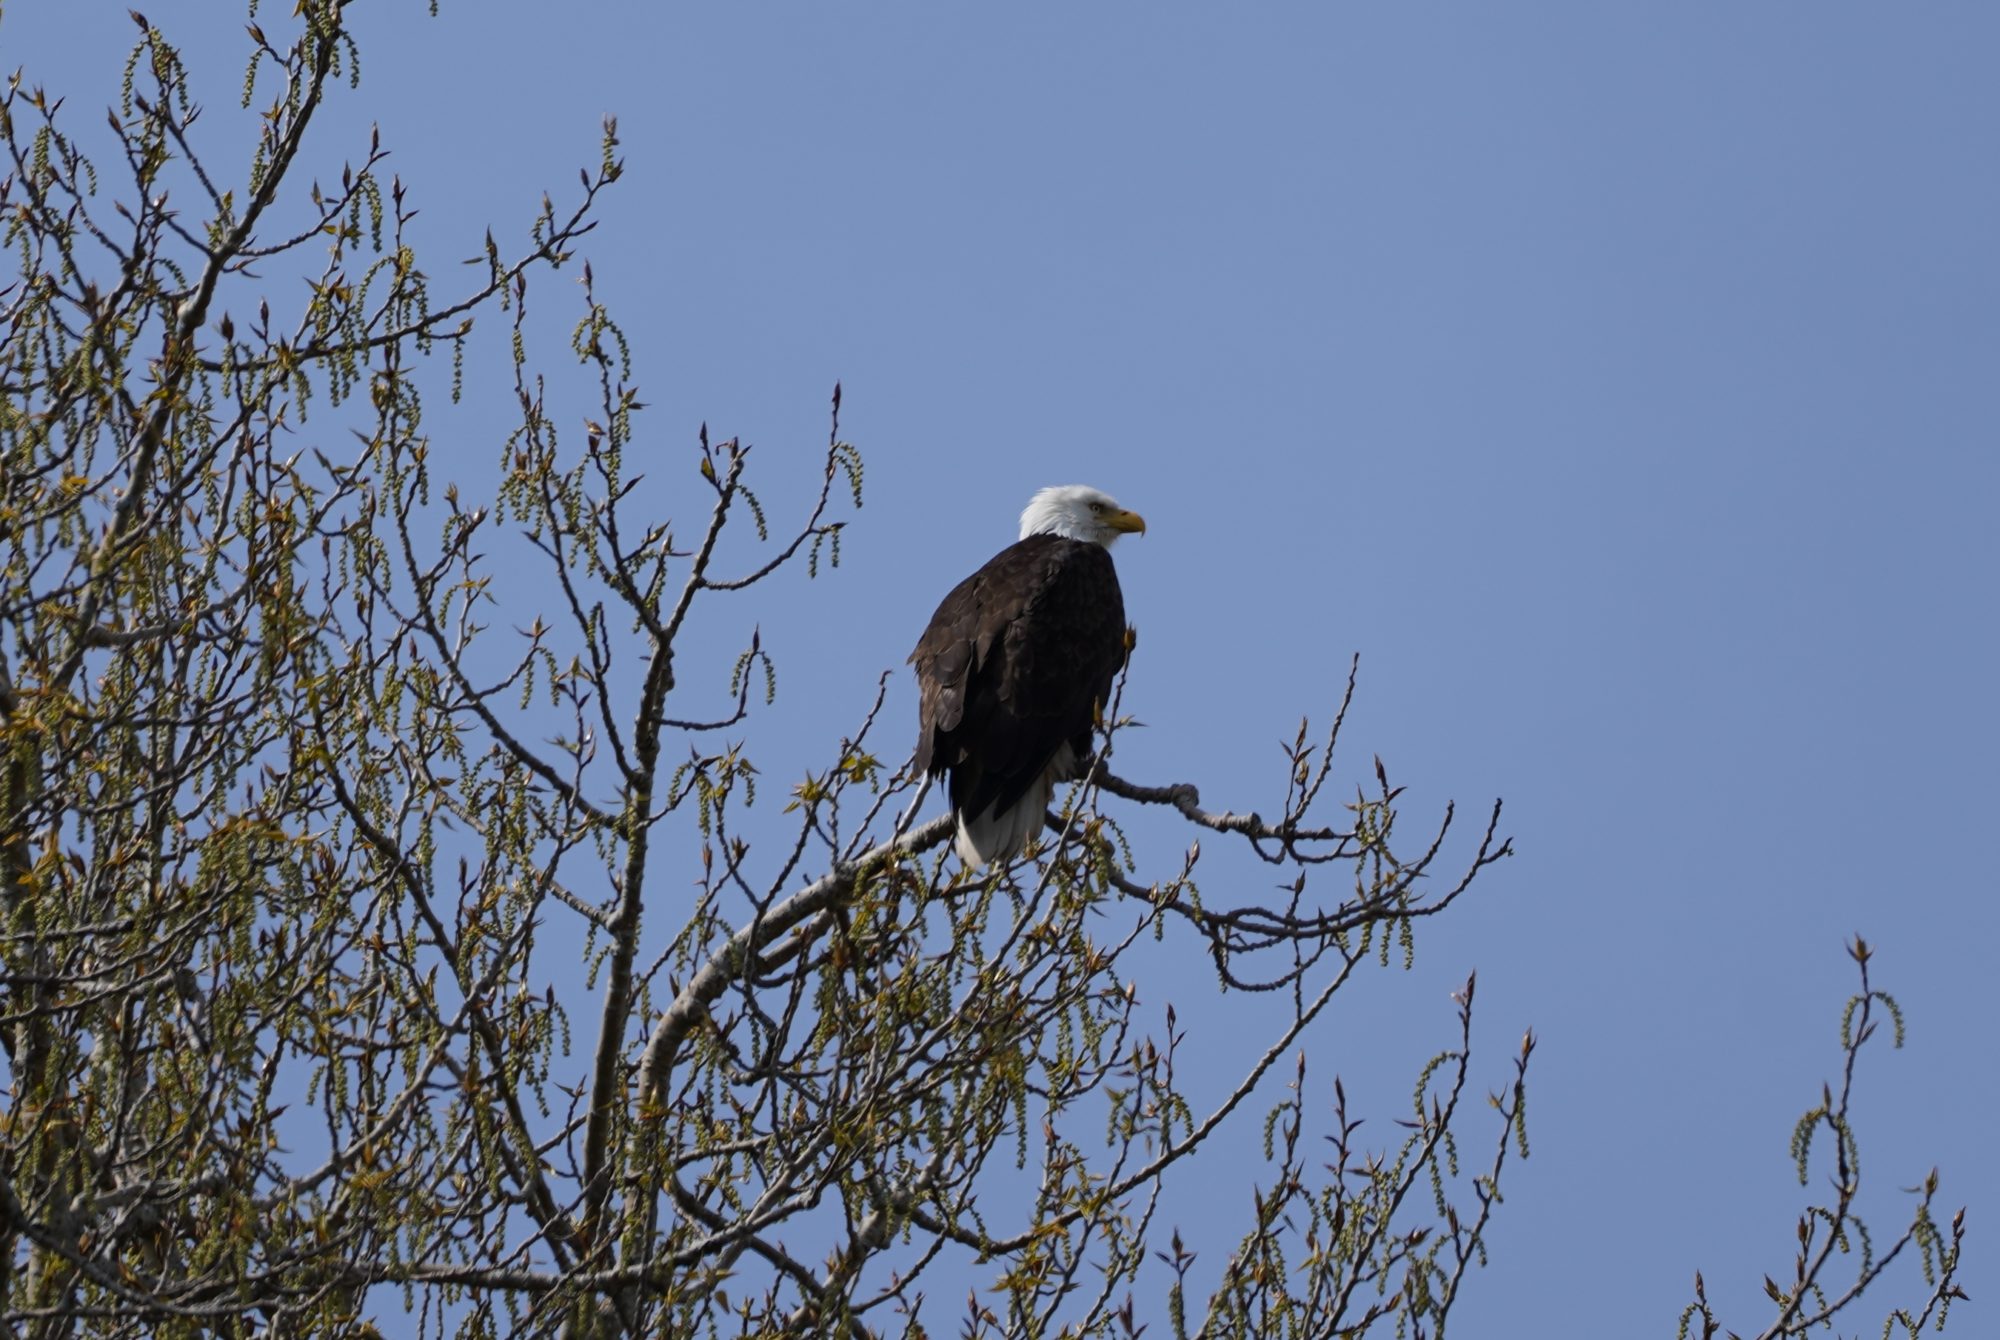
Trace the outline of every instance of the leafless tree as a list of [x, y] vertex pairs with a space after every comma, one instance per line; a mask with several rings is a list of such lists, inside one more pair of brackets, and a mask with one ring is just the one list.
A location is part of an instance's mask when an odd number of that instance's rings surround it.
[[[1511, 1154], [1525, 1155], [1529, 1036], [1502, 1070], [1476, 1171], [1461, 1172], [1474, 984], [1391, 1140], [1371, 1146], [1336, 1083], [1307, 1089], [1307, 1029], [1372, 965], [1413, 957], [1417, 932], [1509, 851], [1497, 804], [1462, 844], [1449, 807], [1415, 843], [1380, 761], [1341, 808], [1329, 800], [1352, 674], [1329, 729], [1289, 748], [1282, 813], [1211, 813], [1188, 783], [1140, 784], [1111, 770], [1117, 704], [1098, 760], [1028, 860], [988, 877], [946, 856], [946, 820], [914, 823], [881, 693], [776, 816], [750, 810], [760, 776], [743, 741], [775, 670], [760, 637], [708, 664], [686, 632], [692, 610], [839, 563], [841, 530], [862, 498], [862, 458], [833, 423], [802, 515], [774, 525], [738, 441], [645, 442], [626, 344], [577, 250], [622, 171], [615, 123], [570, 200], [544, 200], [516, 246], [487, 239], [464, 291], [438, 295], [408, 236], [415, 203], [372, 139], [333, 174], [316, 147], [315, 118], [357, 69], [344, 0], [301, 0], [284, 36], [249, 28], [256, 152], [231, 176], [205, 146], [199, 99], [169, 35], [140, 16], [103, 182], [57, 98], [17, 78], [0, 98], [0, 228], [16, 269], [1, 285], [0, 870], [5, 1115], [0, 1125], [0, 1312], [23, 1335], [923, 1333], [1072, 1334], [1440, 1335], [1487, 1237]], [[1156, 938], [1199, 947], [1221, 992], [1283, 1000], [1282, 1019], [1224, 1084], [1198, 1083], [1139, 959]], [[1179, 1166], [1258, 1127], [1271, 1168], [1214, 1288], [1194, 1290], [1191, 1246], [1157, 1222], [1162, 1191]], [[516, 418], [479, 459], [433, 450], [423, 393], [456, 381], [476, 319], [507, 334]], [[1848, 1200], [1805, 1224], [1805, 1261], [1773, 1335], [1843, 1307], [1908, 1244], [1935, 1287], [1912, 1324], [1944, 1316], [1959, 1247], [1929, 1223], [1927, 1190], [1915, 1229], [1838, 1300], [1815, 1293]], [[530, 298], [558, 268], [583, 280], [566, 366], [542, 367]], [[1156, 807], [1226, 851], [1136, 851], [1120, 823]], [[1880, 995], [1865, 986], [1852, 1044], [1865, 1042]], [[1846, 1085], [1819, 1116], [1846, 1141]]]

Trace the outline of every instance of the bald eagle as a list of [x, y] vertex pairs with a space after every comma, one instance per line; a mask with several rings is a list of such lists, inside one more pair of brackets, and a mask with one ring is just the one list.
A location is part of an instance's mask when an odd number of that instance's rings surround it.
[[1034, 495], [1021, 517], [1021, 538], [955, 587], [941, 602], [911, 656], [920, 687], [918, 768], [932, 777], [948, 776], [949, 799], [957, 821], [956, 851], [972, 867], [1013, 859], [1039, 831], [1057, 783], [1074, 779], [1091, 749], [1092, 730], [1127, 654], [1127, 632], [1119, 584], [1108, 548], [1121, 534], [1145, 531], [1144, 520], [1095, 488], [1072, 485], [1046, 488]]

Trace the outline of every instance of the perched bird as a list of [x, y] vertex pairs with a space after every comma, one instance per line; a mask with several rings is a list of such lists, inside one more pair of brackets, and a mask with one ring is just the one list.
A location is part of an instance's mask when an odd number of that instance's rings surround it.
[[933, 777], [947, 776], [959, 856], [972, 866], [1011, 860], [1039, 832], [1057, 784], [1076, 778], [1129, 647], [1122, 598], [1109, 547], [1121, 534], [1145, 531], [1143, 519], [1094, 488], [1070, 484], [1037, 492], [1021, 515], [1021, 538], [956, 586], [942, 601], [909, 659], [916, 669], [920, 691], [917, 767]]

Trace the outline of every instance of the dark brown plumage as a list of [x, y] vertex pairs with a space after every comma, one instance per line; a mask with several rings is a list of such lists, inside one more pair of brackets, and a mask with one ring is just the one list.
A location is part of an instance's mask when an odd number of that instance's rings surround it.
[[1126, 656], [1126, 629], [1122, 599], [1112, 558], [1102, 544], [1044, 533], [1030, 535], [1002, 551], [944, 597], [911, 656], [920, 684], [920, 733], [916, 765], [934, 777], [947, 775], [951, 807], [959, 815], [959, 853], [972, 864], [1011, 859], [1040, 828], [1056, 782], [1073, 779], [1078, 764], [1090, 754], [1093, 728]]

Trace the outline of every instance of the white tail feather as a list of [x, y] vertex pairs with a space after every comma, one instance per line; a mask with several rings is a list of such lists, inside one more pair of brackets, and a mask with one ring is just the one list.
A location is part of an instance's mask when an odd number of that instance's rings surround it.
[[960, 813], [955, 846], [959, 856], [970, 866], [977, 867], [1014, 860], [1041, 830], [1054, 790], [1053, 780], [1046, 772], [1012, 807], [1004, 811], [989, 809], [984, 814], [970, 818]]
[[1009, 862], [1021, 854], [1041, 830], [1057, 785], [1078, 775], [1077, 756], [1066, 741], [1059, 746], [1041, 776], [1011, 808], [1003, 812], [993, 809], [970, 819], [960, 813], [955, 846], [962, 860], [972, 867]]

